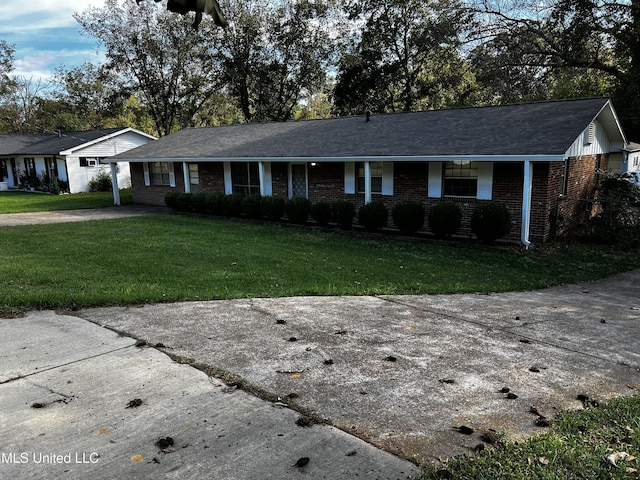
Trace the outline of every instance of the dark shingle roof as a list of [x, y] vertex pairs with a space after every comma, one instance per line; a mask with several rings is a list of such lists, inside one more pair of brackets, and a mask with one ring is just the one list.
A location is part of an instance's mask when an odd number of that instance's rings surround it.
[[49, 155], [58, 154], [63, 151], [73, 148], [122, 130], [122, 128], [105, 129], [84, 131], [64, 132], [60, 134], [26, 135], [0, 135], [0, 155]]
[[156, 158], [177, 159], [200, 159], [262, 157], [268, 158], [287, 157], [316, 157], [421, 156], [478, 155], [562, 155], [609, 101], [605, 98], [596, 98], [511, 105], [431, 111], [372, 116], [369, 123], [362, 117], [354, 117], [292, 122], [255, 124], [186, 129], [124, 153], [114, 158], [137, 160]]

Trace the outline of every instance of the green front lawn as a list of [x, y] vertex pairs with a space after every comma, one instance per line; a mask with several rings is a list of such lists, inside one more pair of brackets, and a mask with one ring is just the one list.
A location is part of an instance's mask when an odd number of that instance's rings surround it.
[[617, 254], [614, 249], [585, 247], [557, 248], [534, 252], [523, 252], [518, 249], [484, 250], [444, 244], [407, 242], [386, 239], [372, 240], [302, 228], [259, 224], [227, 219], [216, 219], [171, 215], [52, 225], [4, 227], [0, 236], [0, 314], [39, 308], [63, 308], [185, 300], [310, 295], [423, 294], [524, 290], [594, 279], [627, 270], [640, 264], [640, 259]]
[[[13, 191], [4, 191], [0, 193], [0, 214], [11, 213], [19, 213], [43, 211], [68, 210], [90, 208], [98, 208], [107, 207], [113, 205], [113, 196], [112, 192], [101, 192], [83, 193], [59, 195], [53, 195], [35, 192]], [[122, 204], [131, 203], [131, 189], [125, 189], [120, 191]]]

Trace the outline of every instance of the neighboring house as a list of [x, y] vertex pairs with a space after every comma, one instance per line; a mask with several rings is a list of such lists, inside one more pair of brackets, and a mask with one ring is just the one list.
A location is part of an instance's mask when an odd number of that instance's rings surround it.
[[621, 173], [638, 183], [640, 183], [640, 144], [638, 143], [630, 142], [624, 150], [624, 154], [622, 164]]
[[609, 152], [622, 150], [626, 141], [609, 98], [595, 98], [523, 104], [317, 120], [187, 129], [114, 157], [109, 162], [130, 162], [134, 202], [163, 205], [166, 192], [215, 192], [306, 197], [312, 202], [350, 199], [357, 207], [372, 201], [381, 201], [389, 208], [398, 202], [408, 200], [421, 202], [426, 208], [443, 201], [454, 201], [462, 208], [466, 225], [475, 204], [488, 201], [501, 202], [509, 207], [514, 222], [511, 237], [527, 246], [532, 242], [544, 242], [552, 237], [555, 217], [584, 214], [585, 207], [579, 204], [560, 202], [559, 198], [587, 198], [593, 195], [598, 173], [608, 168]]
[[[8, 188], [38, 188], [45, 177], [58, 179], [61, 190], [72, 193], [89, 191], [89, 181], [93, 179], [102, 171], [110, 173], [109, 164], [103, 161], [107, 158], [142, 145], [157, 138], [132, 128], [115, 128], [75, 132], [66, 132], [47, 134], [0, 135], [0, 181]], [[130, 186], [130, 176], [128, 164], [119, 164], [117, 171], [117, 179], [120, 186]]]

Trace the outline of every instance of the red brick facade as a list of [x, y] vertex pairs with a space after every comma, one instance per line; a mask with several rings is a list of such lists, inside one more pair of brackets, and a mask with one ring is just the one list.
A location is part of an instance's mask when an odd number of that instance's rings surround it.
[[[557, 213], [568, 215], [576, 213], [558, 209], [558, 199], [566, 188], [565, 195], [577, 198], [587, 198], [593, 195], [597, 178], [597, 168], [607, 169], [608, 157], [604, 155], [579, 157], [567, 160], [567, 177], [565, 181], [565, 162], [533, 163], [531, 217], [529, 238], [532, 242], [541, 243], [549, 240], [553, 232], [553, 220]], [[394, 204], [408, 200], [420, 202], [427, 210], [432, 206], [447, 199], [428, 197], [428, 180], [429, 162], [399, 162], [394, 164], [393, 197], [373, 193], [372, 200], [384, 202], [390, 212]], [[507, 204], [513, 220], [513, 227], [508, 239], [518, 241], [521, 232], [524, 171], [523, 162], [494, 162], [493, 174], [492, 201]], [[327, 163], [307, 164], [308, 186], [308, 198], [313, 203], [323, 201], [348, 200], [353, 202], [358, 210], [364, 203], [364, 193], [345, 194], [345, 163]], [[175, 188], [167, 185], [145, 187], [143, 163], [130, 163], [134, 203], [163, 205], [165, 194], [169, 191], [184, 191], [184, 183], [182, 163], [175, 163]], [[210, 192], [225, 192], [223, 163], [199, 163], [199, 191]], [[287, 198], [289, 189], [289, 165], [285, 163], [271, 163], [272, 195]], [[469, 219], [475, 206], [484, 200], [466, 199], [453, 199], [463, 210], [463, 227], [460, 234], [470, 236]]]

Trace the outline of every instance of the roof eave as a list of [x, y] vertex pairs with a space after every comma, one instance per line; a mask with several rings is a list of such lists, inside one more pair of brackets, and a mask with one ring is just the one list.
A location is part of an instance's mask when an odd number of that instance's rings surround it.
[[300, 162], [332, 163], [373, 161], [412, 162], [461, 161], [500, 162], [519, 162], [523, 161], [540, 162], [564, 161], [564, 154], [554, 154], [534, 155], [528, 154], [526, 155], [427, 155], [405, 156], [364, 156], [330, 157], [313, 156], [299, 157], [185, 157], [176, 158], [158, 157], [141, 158], [112, 157], [105, 160], [111, 163], [126, 162], [134, 163], [153, 162], [176, 162], [199, 163], [222, 162], [266, 162], [277, 163]]

